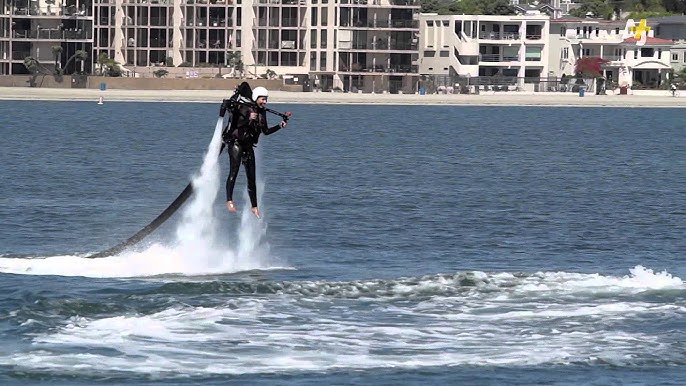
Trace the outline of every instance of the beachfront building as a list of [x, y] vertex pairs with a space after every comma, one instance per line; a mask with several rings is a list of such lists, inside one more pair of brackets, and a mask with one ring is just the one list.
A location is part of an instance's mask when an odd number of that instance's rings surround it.
[[454, 15], [420, 14], [420, 35], [419, 72], [425, 76], [446, 76], [452, 78], [470, 78], [470, 84], [483, 84], [481, 80], [504, 79], [506, 84], [497, 85], [501, 87], [527, 89], [526, 84], [536, 83], [548, 74], [548, 46], [549, 16], [540, 14], [503, 16], [485, 15]]
[[655, 37], [675, 41], [670, 50], [671, 58], [670, 65], [676, 73], [681, 72], [686, 66], [686, 16], [682, 15], [674, 16], [657, 17], [648, 20], [647, 24], [655, 30]]
[[635, 38], [630, 27], [639, 27], [639, 22], [631, 20], [608, 20], [567, 18], [552, 20], [550, 24], [550, 53], [548, 66], [553, 76], [574, 76], [576, 60], [583, 57], [598, 57], [608, 60], [604, 67], [604, 76], [610, 85], [655, 88], [662, 87], [669, 78], [672, 71], [670, 65], [670, 49], [673, 44], [671, 40], [655, 38], [653, 29], [646, 32], [647, 38], [643, 44]]
[[165, 67], [173, 73], [184, 74], [184, 68], [223, 68], [225, 75], [262, 76], [267, 73], [310, 79], [312, 86], [325, 90], [339, 88], [343, 90], [373, 92], [412, 92], [417, 80], [419, 0], [0, 0], [0, 75], [27, 73], [22, 61], [29, 55], [44, 63], [54, 60], [53, 45], [64, 47], [58, 60], [64, 62], [75, 49], [86, 50], [91, 58], [84, 69], [87, 73], [96, 67], [97, 58], [103, 54], [121, 64], [125, 75], [135, 74], [151, 67]]
[[92, 0], [0, 0], [0, 75], [18, 73], [26, 73], [26, 68], [23, 64], [26, 57], [33, 57], [43, 63], [53, 63], [56, 59], [71, 72], [77, 71], [90, 71], [91, 65], [86, 62], [77, 63], [74, 57], [77, 50], [91, 51], [93, 42], [93, 28], [94, 22]]

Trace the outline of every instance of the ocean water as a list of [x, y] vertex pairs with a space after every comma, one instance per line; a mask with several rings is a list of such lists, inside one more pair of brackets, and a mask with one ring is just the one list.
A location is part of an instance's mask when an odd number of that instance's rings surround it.
[[[686, 123], [681, 109], [512, 107], [272, 105], [275, 109], [294, 113], [288, 128], [261, 138], [257, 150], [261, 221], [249, 215], [243, 170], [236, 185], [237, 215], [225, 210], [223, 189], [229, 162], [225, 152], [215, 161], [218, 103], [32, 102], [0, 102], [0, 384], [256, 385], [424, 385], [428, 384], [529, 385], [683, 385], [686, 375]], [[200, 193], [148, 239], [121, 255], [100, 259], [84, 259], [129, 237], [156, 217], [191, 179]]]

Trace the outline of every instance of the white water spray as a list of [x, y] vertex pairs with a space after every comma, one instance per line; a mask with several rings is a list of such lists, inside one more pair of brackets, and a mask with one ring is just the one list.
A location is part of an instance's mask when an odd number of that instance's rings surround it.
[[[208, 259], [214, 254], [212, 252], [218, 226], [214, 213], [214, 203], [219, 189], [220, 173], [218, 158], [221, 149], [223, 118], [218, 118], [212, 138], [204, 158], [200, 171], [192, 180], [193, 189], [194, 193], [191, 200], [183, 210], [182, 217], [176, 232], [181, 257], [191, 264], [197, 265], [201, 261], [194, 261], [193, 257], [206, 255]], [[219, 262], [206, 260], [209, 266], [214, 266]]]
[[[265, 222], [256, 219], [250, 211], [249, 201], [245, 189], [240, 225], [237, 231], [238, 245], [228, 245], [225, 237], [219, 237], [220, 223], [219, 216], [232, 216], [236, 214], [226, 212], [224, 205], [217, 205], [216, 201], [221, 181], [219, 155], [221, 148], [221, 135], [223, 124], [221, 117], [217, 122], [213, 136], [209, 145], [199, 172], [192, 179], [193, 195], [183, 208], [176, 230], [176, 239], [173, 243], [154, 244], [142, 252], [126, 252], [119, 255], [94, 259], [85, 259], [80, 256], [53, 256], [37, 258], [0, 258], [0, 272], [23, 274], [101, 277], [134, 277], [170, 274], [196, 275], [225, 273], [256, 269], [271, 269], [276, 268], [269, 259], [268, 246], [263, 242], [266, 231]], [[264, 185], [261, 175], [257, 174], [257, 181], [258, 192], [262, 192]], [[256, 161], [259, 165], [259, 152], [256, 152]]]

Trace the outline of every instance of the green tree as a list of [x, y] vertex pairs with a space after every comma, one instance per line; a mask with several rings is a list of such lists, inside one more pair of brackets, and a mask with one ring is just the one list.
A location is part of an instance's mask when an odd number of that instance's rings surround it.
[[481, 0], [480, 2], [482, 9], [483, 14], [490, 15], [510, 15], [515, 14], [514, 8], [510, 4], [509, 0]]
[[23, 64], [30, 74], [34, 74], [38, 72], [39, 70], [40, 62], [39, 64], [38, 60], [31, 56], [27, 56], [24, 60]]
[[102, 52], [98, 57], [97, 61], [99, 65], [99, 74], [102, 76], [108, 76], [117, 77], [121, 76], [121, 71], [120, 64], [113, 59], [110, 58], [107, 53]]
[[225, 53], [228, 64], [233, 68], [234, 76], [238, 73], [242, 74], [244, 67], [242, 59], [241, 52], [239, 51], [228, 51]]
[[[84, 61], [88, 59], [88, 54], [86, 51], [82, 50], [78, 50], [65, 62], [64, 69], [68, 68], [71, 62], [74, 61], [77, 63], [81, 63], [86, 62]], [[76, 70], [75, 70], [74, 72], [81, 72]], [[74, 66], [77, 67], [79, 66]]]
[[571, 15], [577, 17], [586, 17], [589, 13], [593, 18], [606, 19], [611, 19], [615, 11], [609, 0], [581, 0], [579, 7], [575, 9], [570, 12]]
[[54, 70], [56, 75], [61, 75], [62, 71], [60, 60], [63, 49], [61, 46], [57, 45], [53, 46], [52, 47], [52, 52], [55, 59], [55, 66]]

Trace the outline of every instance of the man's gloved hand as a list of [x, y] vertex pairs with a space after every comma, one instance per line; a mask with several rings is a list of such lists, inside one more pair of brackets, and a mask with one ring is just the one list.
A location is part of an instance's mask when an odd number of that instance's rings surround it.
[[230, 100], [228, 99], [224, 99], [222, 102], [220, 109], [219, 115], [220, 117], [224, 117], [227, 109], [229, 108], [230, 104]]

